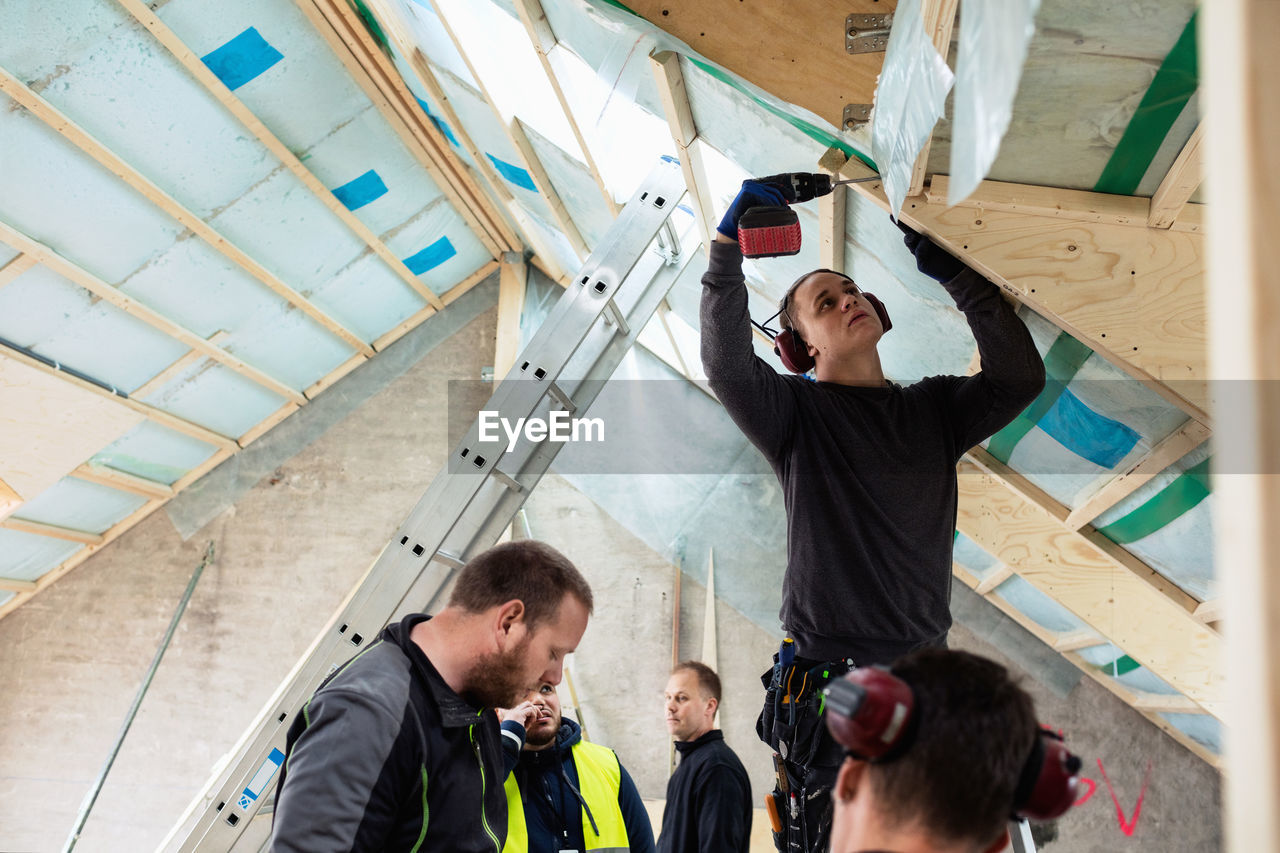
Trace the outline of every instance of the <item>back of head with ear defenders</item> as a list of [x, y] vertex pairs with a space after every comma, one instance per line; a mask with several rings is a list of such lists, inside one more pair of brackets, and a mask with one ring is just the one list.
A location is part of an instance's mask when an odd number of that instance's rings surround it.
[[[788, 302], [797, 285], [793, 285], [784, 298], [778, 314], [785, 316], [787, 325], [791, 326], [774, 337], [774, 351], [790, 371], [800, 374], [806, 373], [815, 366], [815, 361], [808, 352], [806, 343], [795, 330], [788, 311]], [[888, 332], [892, 327], [892, 323], [885, 307], [879, 299], [869, 292], [859, 291], [872, 307], [880, 321], [883, 332]], [[812, 272], [834, 272], [852, 283], [852, 279], [831, 270], [820, 269]], [[802, 281], [814, 273], [809, 273], [800, 280]]]
[[[856, 757], [874, 763], [884, 763], [895, 760], [909, 750], [919, 724], [914, 695], [909, 685], [883, 666], [856, 668], [842, 678], [832, 681], [825, 689], [827, 726], [833, 737]], [[1045, 821], [1054, 819], [1065, 813], [1076, 800], [1080, 759], [1068, 751], [1061, 737], [1042, 727], [1023, 766], [1015, 789], [1011, 812], [1014, 817]]]

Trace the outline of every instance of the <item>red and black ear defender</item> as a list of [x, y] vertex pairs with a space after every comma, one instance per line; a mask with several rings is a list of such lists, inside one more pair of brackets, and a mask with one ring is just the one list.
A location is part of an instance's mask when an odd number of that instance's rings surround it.
[[[918, 724], [914, 696], [911, 687], [883, 666], [860, 667], [831, 682], [824, 690], [827, 726], [835, 740], [857, 758], [874, 763], [886, 763], [900, 756], [909, 748]], [[1063, 815], [1077, 799], [1078, 775], [1081, 768], [1080, 759], [1068, 751], [1060, 735], [1041, 727], [1017, 780], [1011, 812], [1014, 819], [1051, 820]]]
[[[791, 329], [785, 329], [774, 337], [774, 350], [779, 356], [785, 367], [794, 373], [803, 374], [815, 367], [815, 362], [802, 338]], [[872, 294], [864, 291], [858, 291], [869, 302], [880, 321], [883, 332], [887, 332], [893, 327], [886, 309], [882, 302]], [[786, 313], [785, 303], [780, 313]]]

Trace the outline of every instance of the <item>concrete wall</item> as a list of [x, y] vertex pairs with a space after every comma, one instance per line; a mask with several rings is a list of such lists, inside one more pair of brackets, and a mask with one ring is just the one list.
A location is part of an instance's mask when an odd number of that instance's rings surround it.
[[[491, 287], [424, 325], [424, 337], [460, 328], [432, 349], [393, 380], [360, 371], [329, 392], [335, 402], [363, 403], [290, 437], [290, 421], [262, 441], [262, 451], [167, 513], [157, 513], [0, 624], [0, 851], [47, 851], [60, 847], [92, 779], [100, 767], [188, 578], [209, 540], [217, 546], [217, 560], [204, 576], [78, 846], [81, 851], [151, 850], [158, 844], [380, 548], [441, 466], [448, 449], [446, 398], [448, 379], [472, 379], [491, 361], [495, 321]], [[1212, 851], [1219, 848], [1218, 777], [1212, 770], [1093, 683], [1034, 663], [1033, 640], [984, 602], [968, 602], [952, 645], [1016, 660], [1045, 720], [1065, 729], [1097, 790], [1059, 824], [1060, 839], [1044, 849], [1066, 851]], [[597, 593], [597, 613], [571, 666], [591, 739], [615, 747], [647, 799], [664, 796], [669, 751], [660, 698], [671, 659], [673, 567], [564, 481], [551, 475], [526, 505], [532, 532], [563, 550], [581, 566]], [[717, 606], [718, 667], [727, 687], [721, 720], [728, 740], [748, 765], [757, 802], [769, 787], [769, 753], [753, 736], [761, 692], [758, 679], [779, 639], [775, 626], [761, 627], [721, 602]], [[704, 589], [686, 577], [682, 592], [681, 655], [697, 657], [702, 645]], [[1137, 826], [1126, 836], [1098, 764], [1101, 758], [1124, 820]], [[726, 555], [717, 554], [717, 572], [750, 571]], [[272, 440], [283, 458], [271, 459]], [[184, 542], [177, 529], [195, 531]]]

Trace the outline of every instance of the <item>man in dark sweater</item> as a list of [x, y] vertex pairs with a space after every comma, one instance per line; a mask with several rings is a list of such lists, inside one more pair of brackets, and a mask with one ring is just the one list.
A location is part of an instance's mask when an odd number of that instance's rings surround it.
[[[812, 377], [780, 375], [753, 352], [736, 219], [751, 206], [784, 204], [777, 188], [748, 180], [719, 227], [710, 251], [701, 304], [701, 356], [711, 387], [732, 418], [772, 466], [783, 488], [788, 527], [787, 564], [782, 583], [781, 622], [794, 644], [795, 664], [777, 666], [763, 678], [770, 689], [760, 723], [760, 736], [787, 759], [792, 788], [829, 789], [840, 754], [818, 722], [818, 687], [855, 664], [887, 663], [917, 647], [944, 645], [950, 625], [949, 594], [957, 501], [956, 464], [964, 452], [1003, 427], [1036, 398], [1044, 383], [1044, 365], [1025, 327], [992, 284], [926, 238], [901, 225], [920, 271], [940, 282], [966, 318], [978, 346], [982, 370], [973, 376], [932, 376], [904, 387], [885, 379], [877, 348], [889, 315], [843, 274], [821, 270], [802, 276], [785, 295], [779, 315], [799, 358], [812, 360]], [[804, 846], [814, 850], [829, 824], [826, 798], [809, 799]]]
[[560, 682], [564, 656], [573, 651], [584, 632], [593, 603], [590, 587], [566, 557], [543, 543], [526, 540], [497, 546], [473, 558], [461, 570], [447, 606], [434, 617], [415, 613], [386, 628], [375, 641], [327, 678], [290, 726], [273, 819], [272, 849], [278, 853], [336, 853], [342, 851], [448, 850], [457, 853], [500, 853], [507, 830], [507, 811], [502, 782], [506, 775], [495, 708], [511, 705], [536, 684]]
[[558, 853], [562, 851], [628, 851], [632, 853], [654, 853], [652, 826], [634, 782], [611, 749], [584, 741], [579, 723], [562, 718], [560, 702], [554, 686], [545, 682], [513, 709], [499, 711], [507, 762], [515, 768], [504, 784], [508, 805], [508, 830], [504, 853]]
[[658, 849], [662, 853], [746, 853], [749, 849], [752, 809], [749, 779], [741, 762], [713, 725], [721, 694], [720, 680], [714, 671], [699, 661], [683, 661], [674, 668], [665, 691], [666, 721], [680, 756], [680, 763], [668, 783]]

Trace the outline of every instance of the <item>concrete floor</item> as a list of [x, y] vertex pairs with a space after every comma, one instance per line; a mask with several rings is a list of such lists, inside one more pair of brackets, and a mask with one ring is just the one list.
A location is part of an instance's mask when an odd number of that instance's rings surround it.
[[[184, 542], [169, 514], [158, 512], [0, 624], [0, 851], [58, 850], [108, 750], [194, 566], [209, 541], [216, 542], [217, 560], [205, 573], [78, 845], [80, 852], [155, 850], [195, 795], [439, 470], [450, 447], [445, 403], [449, 379], [474, 379], [492, 359], [495, 313], [486, 303], [458, 331], [371, 396], [361, 370], [328, 393], [365, 401], [305, 446], [268, 468], [232, 505], [214, 514]], [[673, 567], [564, 480], [549, 475], [525, 506], [532, 533], [562, 549], [582, 568], [596, 591], [597, 608], [571, 670], [591, 739], [615, 748], [647, 799], [663, 798], [670, 745], [662, 722], [661, 693], [671, 659]], [[1041, 719], [1065, 730], [1071, 745], [1085, 759], [1088, 799], [1058, 823], [1059, 839], [1041, 848], [1052, 851], [1213, 851], [1220, 848], [1219, 779], [1214, 771], [1087, 678], [1065, 685], [1010, 663], [1035, 696]], [[753, 735], [761, 692], [758, 679], [780, 637], [774, 626], [760, 627], [721, 601], [716, 609], [719, 668], [726, 686], [721, 725], [749, 769], [757, 802], [771, 786], [768, 751]], [[1005, 660], [1019, 645], [1038, 644], [983, 601], [952, 631], [952, 644]], [[696, 656], [702, 647], [705, 590], [686, 576], [681, 597], [681, 655]], [[717, 554], [717, 574], [764, 570], [734, 565], [731, 555]], [[1098, 764], [1100, 758], [1115, 794], [1113, 799]]]

